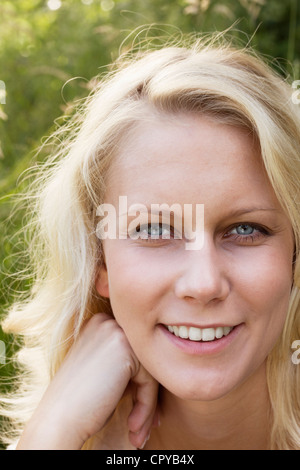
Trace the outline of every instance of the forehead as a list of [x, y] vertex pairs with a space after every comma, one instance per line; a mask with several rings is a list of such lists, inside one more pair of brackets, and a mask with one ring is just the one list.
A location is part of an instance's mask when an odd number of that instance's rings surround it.
[[262, 192], [272, 191], [260, 156], [259, 145], [251, 133], [245, 129], [230, 126], [203, 116], [188, 114], [147, 118], [134, 127], [121, 144], [108, 173], [108, 194], [117, 193], [121, 195], [139, 194], [143, 193], [156, 198], [161, 197], [165, 198], [168, 191], [169, 197], [173, 193], [179, 195], [183, 191], [192, 198], [204, 197], [204, 193], [221, 193], [239, 189], [242, 193], [254, 186]]

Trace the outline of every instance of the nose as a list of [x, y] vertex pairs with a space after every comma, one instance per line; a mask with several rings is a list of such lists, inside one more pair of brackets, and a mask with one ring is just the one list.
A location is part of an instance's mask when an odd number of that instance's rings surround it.
[[225, 300], [230, 292], [231, 286], [229, 276], [222, 256], [218, 251], [213, 241], [208, 241], [206, 236], [206, 241], [201, 249], [192, 251], [185, 251], [181, 266], [180, 273], [176, 279], [175, 284], [175, 294], [179, 299], [192, 300], [201, 303], [205, 305], [214, 300]]

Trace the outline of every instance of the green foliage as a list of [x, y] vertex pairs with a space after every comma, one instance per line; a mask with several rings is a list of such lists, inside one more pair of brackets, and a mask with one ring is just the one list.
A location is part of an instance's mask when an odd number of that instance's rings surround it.
[[[0, 273], [1, 291], [0, 296], [1, 316], [17, 292], [28, 289], [30, 278], [25, 282], [10, 276], [25, 267], [18, 255], [23, 243], [22, 239], [15, 235], [22, 225], [22, 212], [11, 219], [12, 195], [21, 190], [17, 183], [19, 175], [35, 161], [34, 154], [43, 137], [50, 134], [57, 117], [71, 112], [73, 102], [89, 93], [92, 79], [117, 57], [120, 49], [125, 50], [131, 42], [125, 38], [140, 40], [146, 35], [143, 25], [156, 24], [156, 28], [150, 33], [160, 35], [165, 31], [204, 32], [227, 29], [236, 22], [233, 34], [245, 42], [250, 41], [251, 45], [261, 53], [277, 58], [281, 67], [287, 70], [293, 80], [299, 79], [300, 49], [300, 6], [297, 0], [80, 0], [0, 0], [0, 80], [4, 82], [6, 90], [5, 104], [0, 93], [0, 157], [0, 232], [2, 236], [0, 247], [1, 268]], [[11, 355], [11, 337], [4, 336], [0, 329], [0, 339], [5, 341], [8, 355]], [[0, 369], [3, 378], [13, 372], [11, 366], [7, 365]]]

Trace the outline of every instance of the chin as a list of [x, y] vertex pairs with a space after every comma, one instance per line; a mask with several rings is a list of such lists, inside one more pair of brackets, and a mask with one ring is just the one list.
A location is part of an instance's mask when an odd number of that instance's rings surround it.
[[174, 385], [170, 387], [167, 385], [169, 384], [163, 385], [168, 391], [179, 398], [183, 400], [192, 401], [212, 401], [220, 399], [225, 396], [229, 394], [235, 388], [235, 384], [221, 384], [219, 379], [218, 383], [196, 383], [182, 386], [182, 384]]

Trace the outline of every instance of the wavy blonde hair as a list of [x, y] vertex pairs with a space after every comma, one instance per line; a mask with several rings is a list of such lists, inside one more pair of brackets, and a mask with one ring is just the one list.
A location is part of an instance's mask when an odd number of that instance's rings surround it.
[[167, 43], [160, 47], [148, 47], [120, 57], [113, 69], [104, 76], [99, 76], [97, 85], [69, 123], [56, 130], [55, 137], [61, 142], [56, 152], [41, 168], [30, 191], [30, 240], [29, 247], [34, 276], [33, 286], [26, 296], [13, 304], [2, 324], [3, 330], [21, 337], [23, 342], [16, 357], [21, 371], [14, 392], [1, 398], [1, 414], [10, 420], [2, 437], [4, 442], [11, 443], [18, 438], [37, 405], [45, 389], [58, 369], [84, 321], [99, 311], [111, 312], [109, 301], [98, 296], [94, 285], [96, 271], [103, 259], [101, 243], [96, 234], [96, 207], [104, 201], [106, 174], [124, 136], [148, 113], [165, 113], [169, 115], [184, 112], [204, 114], [231, 125], [247, 127], [257, 138], [261, 149], [261, 157], [274, 190], [293, 226], [295, 241], [294, 278], [289, 309], [282, 334], [268, 359], [268, 382], [272, 406], [273, 422], [271, 433], [271, 449], [300, 449], [300, 368], [291, 361], [291, 343], [300, 337], [300, 263], [299, 259], [300, 215], [300, 120], [299, 109], [292, 101], [292, 88], [283, 77], [247, 47], [236, 47], [222, 34], [207, 37], [191, 36]]

